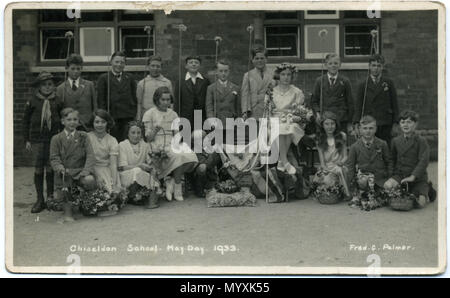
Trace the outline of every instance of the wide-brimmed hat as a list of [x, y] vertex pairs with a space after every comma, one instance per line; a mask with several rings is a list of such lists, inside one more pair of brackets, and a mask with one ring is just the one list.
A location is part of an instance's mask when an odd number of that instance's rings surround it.
[[50, 72], [46, 71], [41, 71], [43, 72], [39, 73], [38, 77], [33, 81], [32, 86], [37, 86], [42, 82], [48, 80], [55, 80], [55, 78]]

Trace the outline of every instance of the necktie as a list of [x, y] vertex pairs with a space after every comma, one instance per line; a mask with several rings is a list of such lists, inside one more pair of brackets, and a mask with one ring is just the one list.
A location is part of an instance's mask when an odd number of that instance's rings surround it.
[[72, 90], [75, 91], [77, 90], [77, 87], [74, 81], [72, 83]]
[[48, 99], [45, 99], [44, 102], [42, 109], [41, 118], [41, 133], [43, 128], [45, 122], [49, 130], [51, 130], [51, 114], [50, 103]]
[[330, 78], [331, 86], [335, 85], [334, 84], [336, 79], [334, 78], [336, 77], [332, 77]]
[[121, 74], [118, 74], [116, 75], [115, 76], [118, 81], [122, 80], [121, 79]]

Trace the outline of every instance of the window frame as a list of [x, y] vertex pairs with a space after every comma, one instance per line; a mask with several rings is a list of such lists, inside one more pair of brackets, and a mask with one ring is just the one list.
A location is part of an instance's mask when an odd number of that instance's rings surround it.
[[[301, 52], [300, 39], [301, 41], [300, 35], [301, 33], [300, 26], [296, 26], [297, 28], [297, 41], [296, 39], [297, 54], [294, 56], [269, 56], [272, 58], [276, 58], [274, 59], [281, 58], [300, 58], [301, 56], [302, 50]], [[264, 43], [266, 47], [267, 45], [267, 30], [266, 32], [267, 27], [274, 27], [274, 25], [265, 25], [264, 28]], [[284, 25], [279, 25], [281, 28], [281, 26], [290, 27], [295, 27], [291, 24], [282, 24]]]
[[380, 44], [382, 39], [381, 32], [381, 23], [382, 15], [378, 18], [344, 18], [345, 11], [341, 10], [337, 11], [339, 17], [335, 19], [331, 18], [324, 18], [320, 19], [316, 18], [305, 18], [306, 11], [297, 11], [297, 19], [266, 19], [265, 14], [263, 24], [264, 39], [264, 45], [267, 45], [266, 40], [266, 27], [273, 26], [295, 25], [299, 27], [298, 44], [298, 50], [299, 54], [297, 57], [285, 56], [268, 56], [268, 63], [292, 62], [293, 63], [321, 63], [322, 59], [320, 58], [306, 58], [306, 42], [305, 25], [337, 25], [339, 29], [338, 32], [338, 45], [337, 49], [341, 56], [341, 61], [347, 63], [357, 63], [366, 62], [368, 55], [345, 55], [345, 25], [376, 25], [378, 31], [377, 42], [379, 54], [382, 50]]
[[[153, 16], [153, 20], [121, 21], [122, 10], [112, 10], [113, 16], [113, 21], [95, 21], [83, 22], [75, 17], [73, 21], [63, 22], [43, 22], [42, 11], [39, 11], [39, 16], [38, 31], [40, 44], [37, 50], [39, 59], [37, 66], [65, 66], [65, 59], [43, 59], [42, 54], [42, 46], [43, 46], [41, 37], [43, 29], [70, 29], [74, 34], [74, 53], [81, 54], [81, 49], [80, 28], [87, 27], [111, 27], [113, 31], [113, 38], [114, 42], [113, 51], [116, 51], [121, 48], [121, 43], [120, 28], [137, 27], [151, 26], [153, 30], [153, 51], [156, 52], [156, 40], [155, 19]], [[136, 58], [127, 58], [127, 64], [132, 65], [139, 65], [145, 62], [146, 58], [142, 57]], [[105, 62], [99, 61], [85, 61], [84, 65], [95, 65], [106, 64], [106, 59]], [[147, 12], [154, 15], [155, 11], [151, 11]]]

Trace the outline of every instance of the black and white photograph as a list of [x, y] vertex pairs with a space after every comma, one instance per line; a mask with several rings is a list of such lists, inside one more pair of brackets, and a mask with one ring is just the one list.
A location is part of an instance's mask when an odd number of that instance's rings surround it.
[[221, 274], [302, 275], [306, 274], [399, 275], [436, 275], [444, 272], [446, 264], [446, 173], [445, 6], [437, 2], [269, 2], [105, 2], [11, 2], [5, 9], [5, 131], [6, 269], [14, 273]]

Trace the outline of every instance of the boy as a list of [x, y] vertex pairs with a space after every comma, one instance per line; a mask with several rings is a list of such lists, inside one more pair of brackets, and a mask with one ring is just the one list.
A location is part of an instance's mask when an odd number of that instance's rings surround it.
[[79, 111], [81, 130], [88, 131], [88, 123], [92, 114], [97, 108], [97, 104], [96, 93], [93, 82], [80, 78], [83, 66], [83, 58], [78, 54], [71, 54], [66, 61], [66, 70], [68, 75], [68, 79], [57, 87], [56, 94], [64, 105], [64, 107], [70, 107], [78, 111]]
[[226, 130], [226, 119], [229, 118], [236, 119], [239, 115], [240, 104], [239, 95], [239, 87], [228, 80], [230, 69], [229, 61], [223, 60], [219, 60], [216, 65], [217, 82], [214, 83], [208, 86], [206, 100], [206, 114], [208, 118], [218, 118], [222, 123], [223, 129], [222, 137], [223, 135], [223, 143], [227, 143], [227, 135], [233, 136], [233, 144], [236, 137], [234, 129]]
[[201, 58], [197, 56], [188, 56], [185, 61], [185, 67], [187, 71], [185, 77], [181, 82], [180, 98], [179, 101], [175, 101], [175, 112], [181, 117], [188, 119], [191, 125], [191, 130], [194, 130], [194, 110], [202, 110], [202, 119], [205, 119], [205, 103], [207, 88], [210, 83], [208, 79], [202, 75], [199, 71], [201, 64]]
[[266, 92], [270, 85], [274, 86], [275, 84], [273, 77], [274, 76], [273, 72], [268, 70], [266, 66], [267, 59], [266, 52], [263, 46], [259, 45], [251, 50], [252, 61], [254, 68], [248, 72], [244, 74], [241, 90], [241, 104], [242, 116], [244, 119], [252, 117], [258, 121], [263, 116], [264, 110], [264, 101]]
[[431, 200], [428, 196], [429, 188], [427, 171], [426, 171], [429, 161], [429, 147], [426, 139], [416, 134], [415, 131], [418, 124], [419, 115], [412, 111], [408, 110], [402, 112], [399, 117], [399, 124], [402, 134], [393, 139], [391, 146], [393, 156], [394, 166], [393, 176], [385, 184], [386, 189], [393, 188], [403, 183], [409, 183], [409, 191], [417, 197], [417, 207], [422, 208]]
[[96, 185], [95, 180], [93, 175], [94, 171], [95, 159], [94, 153], [90, 143], [86, 132], [76, 130], [79, 124], [78, 112], [71, 108], [64, 108], [61, 113], [61, 121], [64, 127], [64, 130], [52, 138], [50, 148], [50, 160], [52, 168], [56, 172], [55, 181], [55, 196], [59, 199], [63, 197], [64, 202], [63, 205], [64, 213], [61, 222], [69, 222], [73, 221], [71, 204], [63, 194], [61, 189], [75, 184], [80, 186], [87, 190], [95, 189]]
[[153, 100], [153, 96], [156, 89], [163, 86], [168, 87], [171, 93], [173, 93], [172, 85], [171, 81], [166, 78], [161, 74], [162, 66], [162, 58], [159, 56], [150, 56], [147, 61], [147, 70], [149, 74], [137, 84], [137, 90], [136, 94], [137, 100], [141, 110], [140, 121], [141, 117], [146, 111], [155, 106]]
[[355, 102], [355, 113], [353, 119], [354, 123], [359, 122], [360, 118], [366, 115], [372, 115], [377, 121], [377, 131], [376, 136], [381, 139], [385, 140], [389, 144], [391, 140], [391, 133], [393, 124], [398, 122], [398, 115], [399, 111], [397, 99], [396, 89], [392, 80], [385, 78], [382, 74], [384, 62], [383, 56], [376, 54], [369, 59], [369, 76], [364, 81], [360, 82], [357, 88], [357, 94]]
[[371, 116], [367, 115], [362, 118], [360, 122], [360, 130], [361, 138], [353, 144], [351, 145], [347, 163], [349, 180], [354, 179], [357, 171], [356, 166], [363, 173], [370, 173], [374, 175], [375, 180], [375, 184], [379, 187], [383, 188], [386, 181], [392, 174], [393, 165], [390, 151], [386, 142], [380, 139], [375, 136], [377, 125], [376, 120]]
[[51, 199], [53, 195], [54, 174], [50, 164], [49, 156], [50, 154], [50, 143], [52, 136], [57, 134], [60, 130], [60, 121], [59, 114], [62, 109], [62, 104], [55, 95], [55, 87], [53, 74], [43, 71], [38, 75], [37, 79], [33, 82], [33, 86], [38, 87], [38, 89], [30, 100], [26, 103], [23, 121], [23, 135], [25, 143], [25, 149], [31, 153], [35, 169], [34, 182], [37, 195], [37, 202], [33, 205], [31, 213], [40, 213], [46, 206], [43, 192], [44, 174], [45, 169], [45, 177], [47, 188], [47, 200]]
[[[311, 99], [311, 104], [313, 109], [316, 113], [317, 119], [320, 119], [320, 115], [326, 111], [330, 111], [336, 114], [342, 130], [347, 134], [352, 131], [352, 123], [354, 107], [353, 97], [351, 85], [349, 79], [338, 72], [341, 65], [340, 57], [336, 54], [327, 54], [325, 58], [325, 65], [327, 69], [327, 74], [318, 77], [315, 82], [313, 92]], [[321, 99], [321, 93], [322, 95], [322, 108], [320, 103]], [[321, 84], [323, 83], [322, 90], [321, 92]]]
[[110, 61], [111, 69], [109, 73], [103, 74], [99, 77], [97, 85], [98, 93], [98, 107], [108, 111], [115, 121], [115, 125], [111, 131], [110, 134], [116, 138], [118, 142], [126, 139], [127, 135], [127, 123], [135, 119], [140, 119], [141, 113], [141, 107], [137, 105], [136, 93], [137, 85], [134, 79], [130, 74], [123, 72], [126, 62], [126, 57], [124, 52], [118, 51], [112, 54]]

